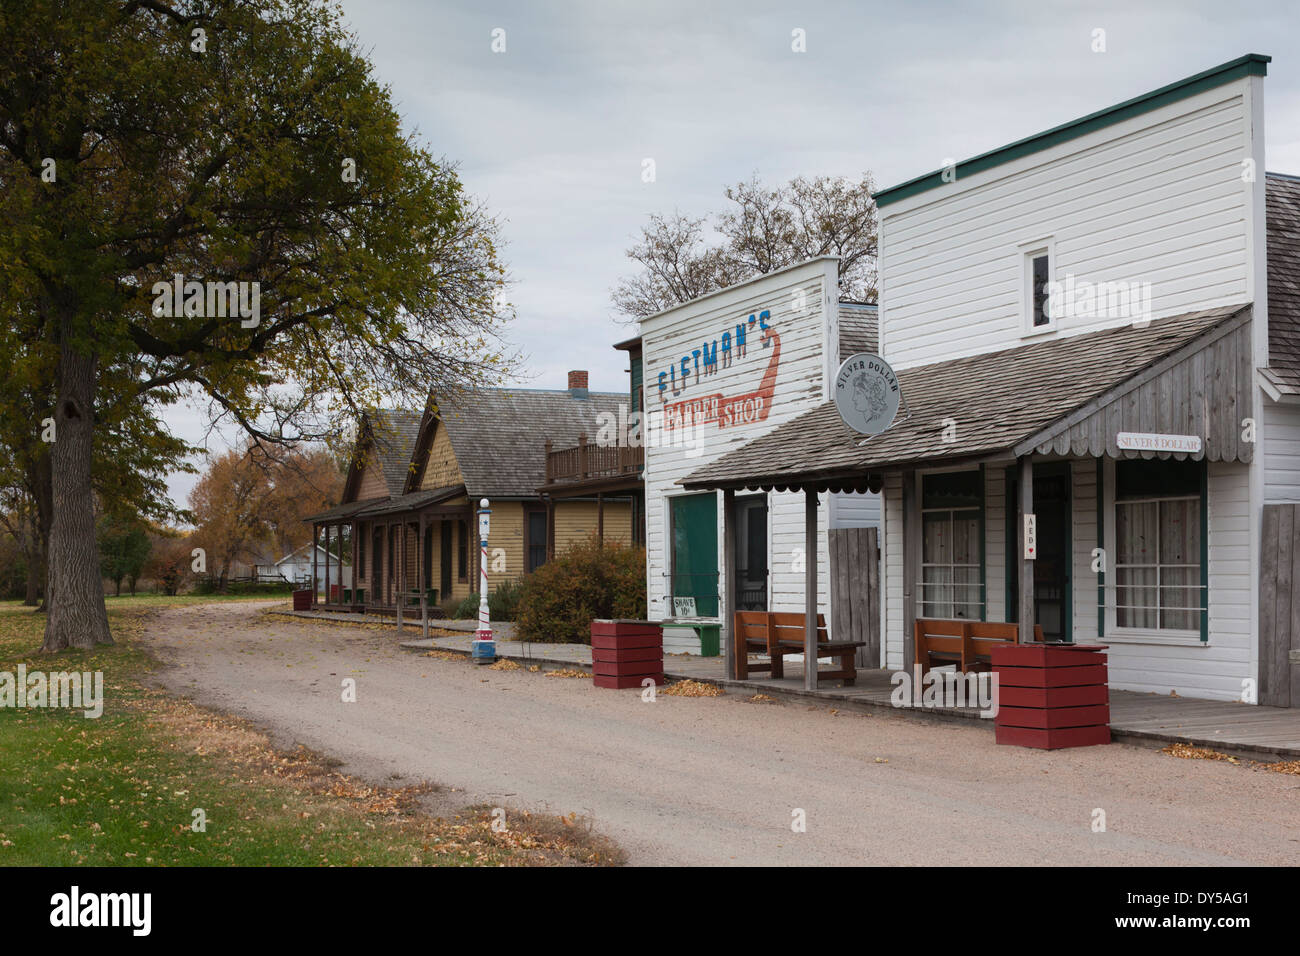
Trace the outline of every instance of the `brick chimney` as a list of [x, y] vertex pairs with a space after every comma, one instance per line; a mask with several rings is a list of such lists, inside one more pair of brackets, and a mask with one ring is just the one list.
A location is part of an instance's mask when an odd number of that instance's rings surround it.
[[584, 398], [588, 397], [588, 370], [574, 370], [568, 372], [568, 389], [574, 398]]

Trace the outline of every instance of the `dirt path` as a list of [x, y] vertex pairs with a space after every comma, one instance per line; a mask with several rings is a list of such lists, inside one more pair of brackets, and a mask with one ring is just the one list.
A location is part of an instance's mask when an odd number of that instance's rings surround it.
[[[423, 778], [456, 789], [457, 803], [484, 802], [591, 815], [600, 829], [624, 845], [633, 864], [1300, 864], [1300, 777], [1207, 761], [1188, 761], [1121, 744], [1050, 753], [998, 746], [985, 728], [849, 713], [798, 704], [756, 703], [734, 694], [712, 699], [664, 697], [645, 704], [637, 691], [596, 690], [586, 681], [422, 657], [397, 647], [394, 632], [264, 619], [261, 605], [231, 603], [172, 608], [153, 618], [144, 639], [167, 665], [161, 677], [168, 688], [262, 724], [284, 743], [298, 742], [341, 758], [344, 769], [372, 779]], [[342, 703], [341, 682], [355, 677], [358, 701]], [[806, 815], [806, 833], [791, 832], [792, 813]], [[1105, 811], [1106, 832], [1093, 832], [1094, 809]]]

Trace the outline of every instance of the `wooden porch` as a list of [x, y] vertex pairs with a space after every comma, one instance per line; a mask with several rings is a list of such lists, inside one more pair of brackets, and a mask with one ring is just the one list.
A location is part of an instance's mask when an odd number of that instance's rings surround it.
[[[443, 489], [432, 492], [418, 492], [313, 523], [313, 539], [322, 545], [325, 555], [323, 566], [313, 565], [313, 581], [323, 581], [323, 590], [313, 587], [312, 609], [355, 614], [377, 614], [394, 617], [400, 627], [406, 617], [419, 621], [426, 636], [429, 620], [443, 617], [440, 604], [451, 597], [456, 584], [464, 584], [470, 577], [470, 552], [477, 560], [478, 546], [470, 540], [475, 526], [473, 502], [449, 502], [463, 496], [463, 489]], [[346, 554], [352, 570], [350, 586], [342, 586], [334, 559]], [[439, 556], [435, 572], [434, 551]]]

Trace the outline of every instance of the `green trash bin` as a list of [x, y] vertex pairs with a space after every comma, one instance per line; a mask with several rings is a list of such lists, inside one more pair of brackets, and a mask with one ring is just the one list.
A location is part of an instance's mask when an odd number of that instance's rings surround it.
[[720, 624], [699, 624], [694, 626], [700, 640], [701, 648], [701, 656], [708, 657], [716, 657], [720, 655]]

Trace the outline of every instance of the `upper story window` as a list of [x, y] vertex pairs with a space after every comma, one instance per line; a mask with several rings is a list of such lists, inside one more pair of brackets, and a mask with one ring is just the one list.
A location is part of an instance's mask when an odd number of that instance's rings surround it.
[[1024, 334], [1033, 334], [1055, 330], [1057, 321], [1050, 308], [1050, 284], [1053, 278], [1054, 252], [1052, 240], [1048, 239], [1021, 246], [1022, 262], [1022, 293]]

